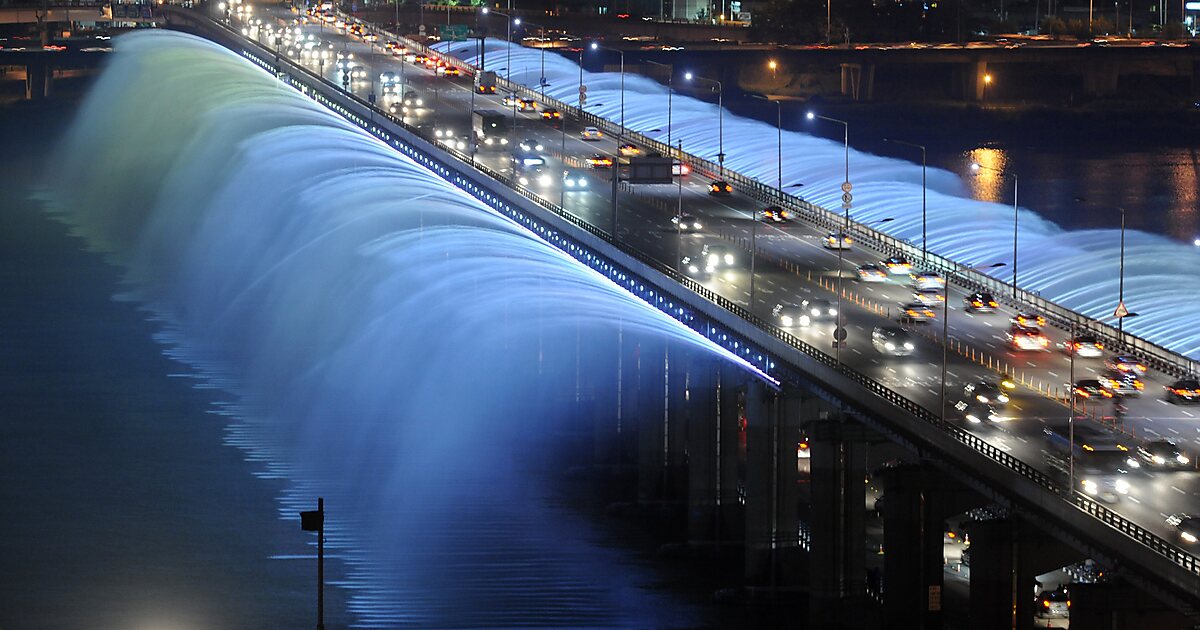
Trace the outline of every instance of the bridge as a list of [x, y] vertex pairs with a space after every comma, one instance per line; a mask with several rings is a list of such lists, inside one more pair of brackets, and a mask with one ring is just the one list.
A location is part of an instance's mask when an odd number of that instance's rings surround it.
[[[994, 326], [983, 317], [958, 315], [953, 338], [922, 340], [917, 362], [893, 365], [867, 354], [870, 329], [895, 322], [884, 305], [905, 289], [890, 285], [875, 293], [830, 279], [831, 253], [817, 245], [821, 234], [840, 225], [840, 216], [528, 88], [498, 78], [498, 86], [562, 111], [571, 120], [556, 128], [527, 116], [523, 132], [558, 150], [555, 164], [580, 165], [578, 154], [595, 151], [566, 128], [588, 126], [689, 163], [695, 175], [722, 176], [738, 189], [731, 198], [712, 198], [695, 182], [687, 184], [687, 209], [702, 217], [711, 233], [704, 237], [762, 265], [709, 276], [691, 274], [680, 263], [685, 249], [694, 254], [697, 242], [663, 229], [685, 186], [640, 187], [622, 183], [615, 171], [594, 192], [549, 191], [520, 183], [503, 157], [461, 148], [435, 133], [452, 125], [465, 128], [471, 110], [497, 97], [479, 96], [466, 84], [413, 66], [409, 80], [427, 93], [434, 88], [441, 125], [375, 105], [365, 84], [339, 86], [319, 59], [294, 59], [198, 12], [170, 9], [170, 24], [222, 43], [402, 153], [757, 368], [758, 377], [693, 356], [668, 356], [665, 347], [617, 348], [618, 356], [640, 356], [636, 369], [594, 365], [594, 384], [627, 392], [615, 408], [595, 411], [599, 464], [621, 452], [634, 456], [640, 499], [685, 504], [688, 540], [698, 546], [736, 543], [743, 551], [746, 584], [776, 591], [802, 586], [810, 593], [814, 619], [864, 625], [871, 611], [895, 627], [937, 626], [941, 619], [943, 525], [949, 517], [966, 514], [971, 534], [971, 623], [982, 628], [1006, 628], [1031, 622], [1033, 578], [1046, 570], [1091, 557], [1120, 579], [1077, 588], [1072, 614], [1077, 620], [1120, 619], [1180, 628], [1200, 622], [1200, 561], [1159, 517], [1195, 504], [1196, 472], [1136, 478], [1145, 488], [1140, 500], [1106, 504], [1055, 477], [1041, 457], [1041, 423], [1070, 414], [1046, 373], [1056, 366], [1012, 364], [977, 334]], [[954, 280], [945, 306], [971, 291], [986, 290], [1007, 298], [1007, 314], [1035, 308], [1057, 324], [1056, 340], [1076, 326], [1094, 331], [1111, 346], [1135, 352], [1163, 379], [1194, 372], [1192, 361], [979, 273], [855, 223], [855, 247], [844, 259], [852, 265], [886, 256], [905, 256]], [[948, 357], [947, 371], [967, 383], [1008, 371], [1020, 381], [1020, 415], [999, 426], [971, 426], [944, 406], [932, 385], [937, 355]], [[829, 325], [795, 326], [770, 315], [773, 301], [806, 297], [842, 300], [852, 338], [832, 350]], [[882, 484], [883, 583], [867, 578], [866, 508], [868, 459], [882, 464], [873, 477]], [[786, 207], [800, 218], [776, 247], [756, 241], [757, 212], [764, 203]], [[442, 53], [376, 30], [382, 36], [472, 72], [477, 69]], [[396, 63], [389, 54], [354, 43], [375, 71]], [[1145, 401], [1145, 419], [1157, 413], [1156, 401]], [[771, 301], [747, 289], [757, 281]]]

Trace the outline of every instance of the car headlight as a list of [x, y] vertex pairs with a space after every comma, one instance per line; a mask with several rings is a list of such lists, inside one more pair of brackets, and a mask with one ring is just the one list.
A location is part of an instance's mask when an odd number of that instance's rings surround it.
[[1094, 481], [1090, 479], [1085, 479], [1080, 482], [1085, 493], [1092, 496], [1095, 496], [1099, 494], [1099, 488], [1098, 484]]
[[693, 228], [697, 230], [701, 229], [702, 228], [702, 224], [698, 221], [693, 224]]
[[977, 395], [976, 398], [979, 402], [983, 403], [987, 403], [989, 401], [988, 400], [987, 396], [983, 395]]
[[885, 343], [885, 348], [886, 350], [891, 351], [895, 350], [895, 346], [892, 342], [889, 342]]
[[1181, 538], [1189, 543], [1193, 543], [1197, 542], [1197, 537], [1189, 532], [1181, 532]]
[[1129, 482], [1123, 479], [1118, 479], [1115, 483], [1115, 488], [1119, 494], [1128, 494], [1130, 487]]
[[549, 185], [551, 182], [551, 176], [543, 174], [538, 179], [538, 183], [543, 186]]
[[423, 106], [423, 99], [418, 98], [417, 100], [416, 98], [416, 105], [419, 107]]
[[714, 254], [710, 254], [707, 259], [709, 265], [712, 266], [719, 262], [719, 257]]
[[731, 254], [726, 254], [725, 257], [725, 263], [728, 265], [733, 265], [734, 263], [734, 256]]
[[814, 316], [819, 316], [820, 314], [820, 309], [816, 308], [812, 308], [814, 309], [811, 309], [811, 315]]
[[1161, 456], [1156, 455], [1151, 459], [1155, 464], [1160, 466], [1166, 464], [1166, 459]]
[[1190, 463], [1190, 460], [1184, 455], [1181, 454], [1176, 457], [1178, 463], [1185, 465]]
[[907, 350], [912, 350], [916, 347], [910, 342], [905, 342], [903, 347]]
[[521, 176], [518, 181], [523, 186], [527, 186], [529, 182], [529, 181], [525, 176]]
[[793, 317], [784, 315], [786, 316], [781, 316], [781, 322], [785, 327], [789, 327], [793, 326], [794, 322]]
[[968, 413], [965, 417], [969, 422], [979, 424], [982, 420], [973, 413]]
[[999, 394], [997, 397], [997, 401], [1003, 403], [1008, 403], [1010, 399], [1009, 398], [1008, 396], [1003, 394]]
[[501, 138], [500, 142], [502, 146], [503, 145], [507, 145], [508, 143], [508, 142], [507, 138]]
[[811, 321], [810, 317], [806, 315], [802, 315], [799, 322], [801, 326], [806, 326], [810, 325]]
[[1141, 467], [1141, 463], [1135, 459], [1131, 457], [1126, 460], [1126, 464], [1132, 468], [1137, 469]]

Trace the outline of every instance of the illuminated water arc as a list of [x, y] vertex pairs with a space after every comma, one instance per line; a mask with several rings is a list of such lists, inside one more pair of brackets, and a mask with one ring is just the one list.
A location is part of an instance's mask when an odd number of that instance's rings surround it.
[[[532, 436], [548, 435], [578, 418], [574, 401], [552, 394], [575, 391], [577, 379], [591, 377], [566, 360], [576, 356], [585, 368], [605, 365], [619, 335], [633, 346], [695, 352], [747, 364], [372, 138], [367, 137], [242, 59], [200, 40], [164, 31], [126, 35], [68, 135], [48, 181], [49, 197], [75, 232], [122, 264], [141, 295], [175, 323], [186, 343], [176, 355], [228, 366], [230, 383], [263, 418], [246, 420], [242, 446], [253, 460], [269, 462], [268, 474], [293, 479], [282, 502], [291, 506], [321, 491], [349, 525], [334, 533], [354, 539], [338, 550], [387, 577], [350, 576], [359, 585], [362, 620], [420, 619], [418, 626], [480, 594], [463, 591], [460, 568], [437, 563], [437, 549], [488, 556], [457, 520], [467, 508], [446, 498], [471, 495], [482, 504], [502, 498], [514, 501], [531, 492], [530, 479], [518, 463]], [[591, 554], [586, 525], [553, 532], [549, 505], [487, 504], [508, 519], [518, 507], [527, 522], [509, 543], [549, 566], [537, 575], [521, 575], [518, 560], [507, 573], [525, 580], [515, 587], [532, 608], [517, 611], [527, 619], [540, 618], [532, 607], [565, 585], [589, 582], [571, 554]], [[671, 625], [623, 618], [628, 602], [657, 596], [623, 593], [613, 584], [600, 609], [616, 625]], [[553, 608], [550, 619], [560, 626], [587, 625], [588, 609]], [[487, 625], [482, 607], [454, 611], [460, 625]], [[415, 575], [432, 584], [459, 584], [441, 591], [413, 585]], [[611, 395], [601, 381], [595, 405], [606, 409]], [[547, 540], [556, 540], [554, 554], [539, 548]], [[649, 610], [681, 611], [669, 602]], [[414, 613], [413, 600], [429, 603]]]
[[[1037, 200], [1023, 195], [1020, 200], [1017, 273], [1020, 286], [1087, 315], [1110, 323], [1117, 300], [1115, 265], [1119, 257], [1119, 230], [1064, 230], [1036, 214]], [[1200, 292], [1177, 290], [1191, 285], [1200, 262], [1200, 248], [1132, 230], [1127, 232], [1125, 302], [1140, 315], [1125, 322], [1126, 330], [1185, 355], [1200, 358]], [[1003, 202], [971, 200], [962, 175], [933, 167], [928, 169], [927, 228], [930, 250], [964, 263], [1005, 262], [993, 275], [1010, 281], [1012, 272], [1012, 181], [990, 173], [991, 187]], [[920, 246], [921, 240], [921, 165], [850, 149], [850, 178], [854, 185], [852, 218], [864, 223], [892, 216], [895, 220], [876, 228]], [[842, 142], [784, 130], [784, 187], [801, 181], [805, 186], [787, 190], [830, 209], [839, 209], [845, 162]], [[718, 149], [716, 100], [706, 86], [685, 84], [683, 65], [675, 65], [671, 140], [683, 142], [684, 150], [714, 161]], [[724, 113], [725, 166], [772, 186], [777, 182], [776, 125]], [[625, 78], [625, 121], [629, 128], [665, 142], [667, 138], [667, 86], [627, 71]], [[583, 71], [583, 82], [588, 86], [586, 110], [613, 121], [620, 121], [620, 73]], [[572, 105], [578, 102], [579, 67], [576, 56], [545, 53], [547, 95]], [[512, 79], [534, 87], [540, 75], [541, 50], [512, 46]], [[486, 62], [489, 69], [507, 65], [506, 43], [502, 40], [486, 40]], [[438, 45], [474, 63], [476, 43]], [[585, 66], [598, 67], [600, 54], [610, 68], [616, 59], [611, 53], [585, 51]], [[800, 127], [802, 110], [784, 107], [785, 126]], [[822, 123], [828, 136], [840, 136], [841, 125]], [[1136, 260], [1132, 252], [1136, 242], [1147, 253]], [[625, 54], [628, 67], [636, 64], [636, 51]], [[708, 102], [688, 95], [707, 96]]]

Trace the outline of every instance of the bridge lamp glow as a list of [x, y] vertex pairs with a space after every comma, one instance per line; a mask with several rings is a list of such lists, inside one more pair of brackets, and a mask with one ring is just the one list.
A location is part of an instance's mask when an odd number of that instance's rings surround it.
[[521, 20], [519, 17], [513, 19], [513, 24], [517, 26], [518, 26], [521, 24]]
[[815, 113], [811, 111], [810, 111], [806, 113], [806, 119], [811, 120], [815, 119]]
[[985, 84], [990, 84], [992, 81], [992, 75], [988, 74], [984, 74], [984, 80]]
[[489, 11], [488, 7], [484, 7], [480, 10], [483, 15], [487, 15], [489, 12]]
[[592, 42], [589, 47], [593, 50], [598, 50], [599, 46], [597, 42]]
[[692, 72], [686, 72], [684, 76], [685, 80], [692, 81], [693, 77], [694, 76]]

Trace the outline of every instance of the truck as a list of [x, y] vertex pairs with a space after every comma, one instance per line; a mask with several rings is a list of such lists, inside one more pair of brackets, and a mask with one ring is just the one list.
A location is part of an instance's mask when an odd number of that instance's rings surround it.
[[475, 140], [479, 148], [503, 149], [508, 147], [509, 142], [506, 136], [509, 126], [505, 112], [497, 110], [475, 110], [472, 117]]
[[482, 71], [478, 73], [475, 88], [477, 93], [486, 94], [492, 94], [496, 93], [496, 75], [494, 71]]

